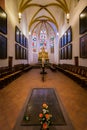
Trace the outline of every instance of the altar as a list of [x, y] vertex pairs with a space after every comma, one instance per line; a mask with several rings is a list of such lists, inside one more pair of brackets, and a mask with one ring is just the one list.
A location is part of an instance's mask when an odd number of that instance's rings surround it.
[[44, 58], [46, 64], [47, 63], [49, 62], [48, 54], [49, 53], [45, 51], [44, 47], [40, 50], [42, 51], [38, 53], [38, 62], [42, 63], [42, 58]]
[[44, 47], [40, 50], [42, 51], [38, 53], [38, 60], [40, 64], [41, 62], [42, 72], [41, 70], [40, 74], [47, 74], [47, 72], [45, 70], [45, 66], [48, 62], [49, 60], [48, 56], [48, 52], [45, 51]]

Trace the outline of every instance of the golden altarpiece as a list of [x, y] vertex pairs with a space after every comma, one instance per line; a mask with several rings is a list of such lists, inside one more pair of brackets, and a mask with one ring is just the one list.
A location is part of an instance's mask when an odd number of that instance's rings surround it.
[[45, 51], [44, 46], [41, 51], [41, 52], [38, 53], [38, 61], [41, 62], [42, 62], [42, 58], [44, 58], [45, 62], [48, 62], [49, 60], [48, 56], [48, 52]]

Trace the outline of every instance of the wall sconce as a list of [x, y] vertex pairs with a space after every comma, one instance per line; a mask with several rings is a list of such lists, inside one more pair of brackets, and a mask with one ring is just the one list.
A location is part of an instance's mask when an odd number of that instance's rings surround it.
[[19, 17], [18, 16], [19, 20], [19, 24], [21, 21], [22, 15], [19, 11], [18, 15]]
[[29, 35], [31, 35], [31, 32], [29, 30]]
[[67, 23], [69, 23], [70, 15], [68, 12], [66, 15]]
[[57, 32], [57, 36], [59, 36], [59, 32]]

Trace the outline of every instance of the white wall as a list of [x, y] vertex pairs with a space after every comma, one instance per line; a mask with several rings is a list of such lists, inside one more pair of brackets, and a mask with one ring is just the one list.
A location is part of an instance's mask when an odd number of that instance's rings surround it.
[[1, 68], [3, 66], [8, 66], [8, 57], [11, 56], [13, 57], [13, 66], [14, 64], [27, 63], [27, 60], [15, 60], [15, 26], [17, 25], [23, 33], [24, 34], [27, 36], [27, 28], [26, 30], [27, 26], [26, 23], [26, 19], [25, 15], [21, 16], [23, 17], [22, 20], [23, 21], [20, 25], [18, 19], [18, 12], [17, 1], [15, 0], [5, 0], [5, 10], [7, 14], [7, 36], [6, 34], [7, 38], [7, 59], [1, 60], [0, 58], [0, 64]]
[[75, 6], [73, 3], [72, 6], [70, 14], [70, 20], [69, 24], [65, 23], [63, 27], [62, 29], [61, 27], [60, 34], [62, 34], [59, 36], [63, 36], [62, 35], [67, 29], [70, 25], [72, 28], [72, 60], [60, 60], [59, 63], [64, 64], [62, 63], [71, 64], [75, 64], [74, 61], [74, 57], [77, 56], [78, 56], [79, 60], [79, 65], [83, 66], [87, 66], [87, 59], [80, 58], [80, 41], [79, 40], [82, 35], [79, 34], [79, 15], [82, 11], [87, 5], [87, 0], [80, 0], [78, 4]]

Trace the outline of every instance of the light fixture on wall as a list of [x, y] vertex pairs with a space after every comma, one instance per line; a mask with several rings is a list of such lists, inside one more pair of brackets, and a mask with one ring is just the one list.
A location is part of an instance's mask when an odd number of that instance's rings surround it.
[[70, 15], [68, 12], [66, 15], [67, 23], [69, 23]]
[[29, 35], [31, 35], [31, 32], [29, 30]]
[[59, 32], [57, 32], [57, 36], [59, 36]]
[[21, 12], [18, 13], [19, 22], [20, 24], [22, 16]]

